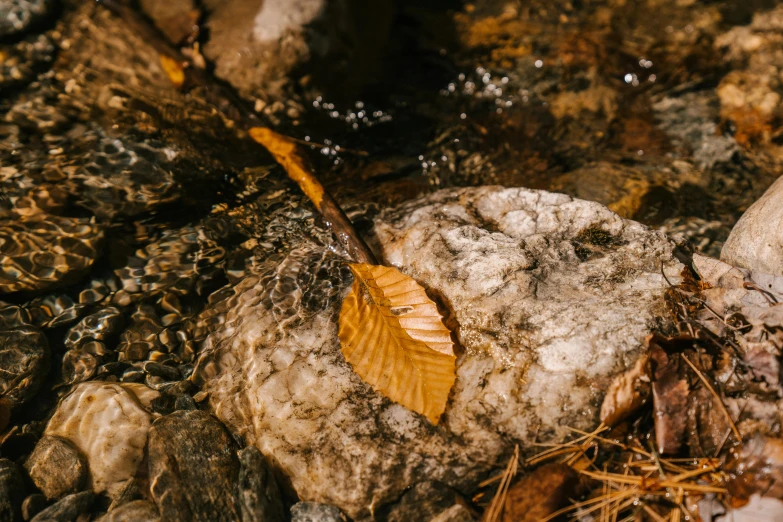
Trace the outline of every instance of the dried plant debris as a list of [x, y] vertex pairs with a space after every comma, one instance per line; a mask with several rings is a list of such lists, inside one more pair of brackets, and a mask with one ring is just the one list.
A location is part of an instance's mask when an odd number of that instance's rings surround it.
[[632, 368], [617, 377], [610, 386], [604, 398], [601, 408], [601, 420], [604, 425], [613, 426], [634, 414], [645, 404], [651, 395], [652, 391], [649, 369], [649, 354], [643, 354]]
[[674, 327], [648, 338], [646, 355], [632, 368], [617, 377], [608, 390], [601, 409], [604, 426], [591, 433], [574, 430], [575, 437], [568, 443], [552, 446], [527, 459], [528, 466], [554, 460], [571, 466], [588, 481], [590, 493], [580, 496], [573, 490], [572, 503], [554, 514], [580, 520], [689, 520], [722, 521], [777, 520], [779, 498], [783, 500], [783, 443], [778, 412], [781, 396], [780, 356], [783, 345], [783, 278], [736, 268], [716, 260], [694, 254], [694, 272], [684, 271], [681, 283], [669, 290], [668, 299]]
[[502, 522], [533, 522], [543, 520], [567, 505], [570, 498], [574, 496], [579, 482], [579, 474], [568, 465], [559, 463], [551, 463], [538, 468], [515, 484], [507, 493]]

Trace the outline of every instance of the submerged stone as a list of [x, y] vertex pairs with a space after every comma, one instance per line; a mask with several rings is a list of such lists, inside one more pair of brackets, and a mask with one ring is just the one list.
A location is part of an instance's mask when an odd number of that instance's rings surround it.
[[110, 497], [121, 494], [128, 480], [135, 476], [142, 461], [150, 427], [152, 422], [149, 410], [151, 402], [159, 393], [139, 384], [118, 384], [99, 382], [87, 382], [79, 385], [60, 403], [45, 431], [46, 435], [63, 437], [73, 443], [86, 457], [89, 467], [92, 490], [96, 493], [106, 492]]
[[197, 411], [178, 411], [156, 420], [151, 429], [148, 452], [149, 462], [150, 493], [158, 506], [162, 520], [223, 521], [242, 520], [235, 496], [235, 485], [240, 472], [240, 464], [236, 452], [236, 444], [221, 423], [207, 412]]
[[0, 367], [3, 371], [0, 375], [0, 394], [8, 403], [8, 407], [14, 407], [27, 401], [37, 393], [49, 369], [50, 353], [48, 342], [44, 334], [36, 328], [27, 326], [5, 330], [0, 330]]
[[[344, 294], [350, 284], [339, 268], [339, 258], [308, 244], [288, 254], [268, 273], [246, 276], [215, 310], [224, 310], [224, 325], [208, 337], [194, 375], [209, 395], [209, 406], [233, 431], [258, 448], [288, 475], [301, 500], [333, 504], [355, 519], [371, 516], [418, 482], [437, 481], [461, 492], [471, 492], [486, 471], [505, 462], [515, 443], [530, 451], [533, 443], [562, 441], [570, 428], [595, 429], [603, 393], [615, 375], [632, 365], [643, 348], [644, 340], [662, 316], [667, 279], [675, 284], [683, 267], [673, 256], [674, 245], [660, 233], [620, 217], [599, 204], [541, 191], [485, 187], [473, 189], [445, 190], [385, 212], [375, 221], [376, 246], [386, 264], [394, 265], [423, 284], [449, 309], [446, 324], [452, 327], [464, 351], [457, 361], [457, 381], [439, 426], [376, 393], [353, 372], [340, 351], [336, 328], [340, 299], [326, 299], [321, 308], [311, 306], [323, 280], [296, 276], [319, 267]], [[284, 307], [271, 304], [280, 299]]]

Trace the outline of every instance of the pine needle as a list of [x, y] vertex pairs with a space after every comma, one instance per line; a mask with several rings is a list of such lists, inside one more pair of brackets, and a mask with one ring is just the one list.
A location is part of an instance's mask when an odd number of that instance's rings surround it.
[[511, 481], [517, 472], [519, 460], [519, 446], [515, 445], [514, 452], [506, 467], [501, 479], [501, 482], [492, 501], [482, 517], [482, 522], [497, 522], [501, 516], [505, 503], [506, 498]]

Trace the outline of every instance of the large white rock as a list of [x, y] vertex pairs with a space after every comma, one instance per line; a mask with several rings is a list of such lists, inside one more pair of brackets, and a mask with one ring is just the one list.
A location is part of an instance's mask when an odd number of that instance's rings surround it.
[[135, 476], [142, 460], [152, 420], [149, 411], [150, 403], [159, 393], [140, 384], [128, 383], [121, 384], [98, 382], [87, 382], [79, 385], [60, 403], [46, 429], [45, 434], [63, 437], [75, 444], [86, 455], [89, 465], [92, 490], [97, 493], [107, 492], [111, 497], [120, 492], [127, 481]]
[[721, 252], [721, 260], [729, 264], [752, 270], [774, 275], [783, 275], [783, 177], [781, 177], [767, 190], [761, 198], [748, 208], [732, 230]]
[[619, 217], [599, 204], [541, 191], [487, 187], [441, 191], [384, 213], [375, 222], [376, 245], [385, 261], [422, 282], [450, 311], [446, 322], [454, 328], [462, 348], [457, 363], [457, 380], [445, 414], [437, 428], [421, 416], [377, 394], [354, 373], [341, 355], [337, 333], [339, 303], [351, 280], [346, 276], [329, 281], [337, 295], [320, 309], [312, 305], [325, 292], [323, 278], [312, 278], [311, 273], [336, 273], [330, 267], [341, 261], [338, 255], [314, 243], [297, 246], [272, 262], [259, 263], [259, 275], [247, 276], [215, 310], [223, 309], [222, 326], [206, 339], [195, 377], [209, 393], [211, 409], [235, 432], [257, 447], [287, 474], [302, 500], [335, 504], [355, 519], [367, 516], [417, 482], [436, 479], [468, 494], [485, 471], [504, 463], [516, 443], [525, 451], [535, 451], [532, 443], [562, 441], [570, 426], [588, 430], [596, 426], [603, 393], [614, 376], [634, 363], [645, 338], [663, 315], [666, 276], [675, 284], [683, 266], [672, 256], [674, 245], [660, 233]]

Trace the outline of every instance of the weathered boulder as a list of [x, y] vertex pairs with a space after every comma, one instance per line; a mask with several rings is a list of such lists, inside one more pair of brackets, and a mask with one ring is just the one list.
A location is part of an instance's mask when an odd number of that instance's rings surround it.
[[732, 265], [773, 275], [783, 275], [783, 177], [781, 177], [767, 190], [761, 198], [748, 208], [732, 230], [721, 252], [721, 260]]
[[[211, 410], [235, 433], [254, 445], [288, 475], [301, 500], [334, 504], [354, 518], [368, 517], [418, 482], [435, 481], [468, 493], [488, 470], [504, 462], [516, 444], [529, 451], [533, 443], [562, 441], [570, 427], [594, 429], [603, 393], [614, 376], [634, 363], [646, 337], [662, 315], [667, 278], [675, 284], [683, 267], [674, 257], [674, 245], [660, 233], [621, 218], [601, 205], [541, 191], [484, 187], [441, 191], [383, 213], [375, 222], [376, 247], [384, 260], [424, 284], [448, 308], [447, 324], [452, 326], [463, 349], [457, 363], [457, 380], [445, 413], [438, 426], [373, 391], [352, 370], [340, 352], [337, 330], [340, 291], [345, 292], [351, 280], [335, 267], [341, 259], [317, 244], [280, 254], [269, 271], [245, 277], [213, 308], [225, 310], [221, 327], [207, 338], [194, 375], [208, 393]], [[334, 293], [321, 309], [312, 303]]]
[[151, 424], [150, 403], [159, 393], [142, 385], [130, 383], [117, 384], [100, 382], [88, 382], [78, 385], [59, 405], [45, 431], [45, 435], [61, 437], [70, 441], [85, 455], [89, 466], [92, 490], [97, 493], [105, 492], [111, 497], [120, 494], [127, 482], [135, 476], [143, 459]]

